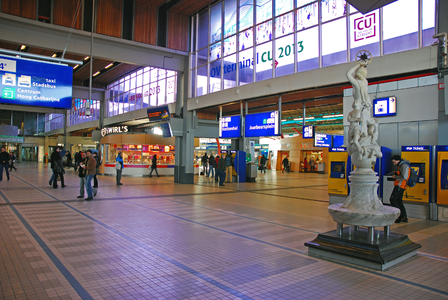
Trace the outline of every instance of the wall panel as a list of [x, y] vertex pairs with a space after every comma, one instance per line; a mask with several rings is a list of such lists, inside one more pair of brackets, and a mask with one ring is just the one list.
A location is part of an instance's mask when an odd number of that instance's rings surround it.
[[82, 3], [78, 7], [78, 3], [83, 2], [78, 0], [66, 0], [62, 1], [53, 1], [53, 22], [55, 25], [59, 25], [67, 27], [71, 27], [72, 25], [73, 19], [76, 14], [78, 8], [79, 10], [76, 21], [74, 25], [74, 29], [81, 29], [82, 9]]
[[102, 34], [115, 37], [121, 37], [122, 19], [122, 0], [98, 0], [96, 8], [96, 33]]
[[32, 19], [36, 19], [36, 0], [3, 0], [1, 1], [2, 7], [2, 12], [8, 14], [10, 14], [26, 18]]
[[379, 124], [379, 135], [378, 144], [381, 146], [387, 147], [391, 149], [393, 154], [398, 154], [402, 152], [399, 148], [398, 143], [398, 134], [397, 127], [398, 129], [397, 123], [391, 123], [389, 124]]
[[437, 145], [438, 143], [438, 138], [437, 134], [435, 134], [438, 130], [438, 123], [437, 119], [432, 121], [420, 121], [419, 124], [419, 145]]
[[134, 31], [134, 40], [138, 42], [155, 45], [156, 43], [157, 21], [157, 4], [150, 1], [139, 0], [135, 2]]
[[168, 18], [168, 40], [167, 44], [168, 48], [184, 51], [188, 51], [188, 41], [189, 33], [188, 35], [189, 27], [189, 17], [185, 15], [170, 11]]
[[419, 145], [418, 128], [418, 122], [403, 122], [398, 124], [399, 139], [399, 145], [403, 146], [414, 145]]

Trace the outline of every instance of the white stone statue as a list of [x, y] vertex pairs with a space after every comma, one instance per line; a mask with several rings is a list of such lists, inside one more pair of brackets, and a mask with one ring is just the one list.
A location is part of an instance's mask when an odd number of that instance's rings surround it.
[[396, 208], [383, 206], [377, 194], [378, 184], [377, 185], [378, 177], [372, 169], [376, 162], [376, 159], [382, 157], [380, 146], [377, 144], [378, 134], [378, 120], [371, 116], [372, 103], [368, 94], [367, 67], [371, 60], [371, 56], [369, 52], [362, 49], [359, 53], [363, 52], [359, 58], [358, 64], [352, 68], [347, 73], [347, 78], [353, 86], [353, 95], [354, 101], [352, 105], [353, 110], [348, 114], [347, 119], [350, 124], [348, 134], [348, 142], [347, 150], [356, 169], [355, 171], [351, 172], [350, 181], [351, 192], [343, 204], [335, 204], [329, 206], [329, 211], [333, 218], [337, 223], [350, 225], [371, 227], [392, 225], [400, 213]]

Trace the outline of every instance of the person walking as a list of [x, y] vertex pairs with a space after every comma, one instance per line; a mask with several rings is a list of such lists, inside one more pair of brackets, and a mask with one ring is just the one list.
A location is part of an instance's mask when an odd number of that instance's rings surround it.
[[13, 168], [16, 172], [17, 170], [17, 169], [14, 165], [16, 158], [16, 157], [12, 151], [10, 154], [10, 161], [9, 168], [9, 172], [13, 172], [12, 171]]
[[[86, 172], [85, 168], [81, 167], [78, 168], [78, 169], [80, 181], [80, 195], [76, 197], [79, 198], [84, 198], [85, 193], [84, 195], [85, 183]], [[82, 156], [81, 161], [79, 164], [82, 165], [86, 165], [86, 155], [87, 154], [83, 153], [80, 155]]]
[[96, 188], [92, 188], [92, 184], [91, 182], [93, 178], [96, 173], [96, 161], [93, 156], [92, 154], [92, 150], [87, 150], [86, 155], [86, 164], [80, 164], [80, 167], [84, 168], [86, 170], [85, 185], [86, 191], [88, 197], [84, 200], [89, 201], [93, 200], [93, 197], [97, 195], [97, 190]]
[[264, 154], [263, 154], [260, 159], [260, 170], [262, 174], [264, 170], [264, 173], [266, 173], [266, 164], [267, 160]]
[[[214, 166], [215, 160], [213, 154], [210, 154], [209, 158], [208, 159], [209, 168], [207, 173], [207, 177], [211, 177], [215, 177], [215, 170]], [[210, 175], [211, 172], [211, 176]]]
[[396, 208], [400, 209], [400, 215], [394, 223], [408, 222], [407, 214], [403, 202], [403, 194], [407, 187], [407, 183], [410, 177], [411, 172], [410, 171], [410, 161], [404, 160], [398, 155], [394, 155], [392, 158], [392, 163], [399, 168], [392, 177], [395, 179], [394, 184], [394, 188], [391, 195], [390, 200], [391, 205]]
[[52, 177], [52, 180], [50, 178], [50, 182], [52, 181], [53, 187], [55, 190], [58, 186], [57, 184], [58, 174], [60, 177], [61, 183], [61, 187], [64, 188], [67, 186], [64, 183], [64, 176], [65, 170], [64, 172], [63, 162], [62, 158], [60, 154], [60, 148], [56, 147], [54, 152], [52, 153], [51, 158], [51, 169], [52, 167], [54, 177]]
[[216, 169], [215, 176], [215, 182], [218, 182], [219, 180], [219, 173], [217, 167], [218, 169], [218, 165], [220, 157], [218, 154], [215, 158], [215, 162], [214, 167]]
[[232, 168], [234, 163], [233, 158], [233, 156], [229, 153], [227, 153], [225, 157], [226, 171], [225, 170], [226, 176], [226, 181], [227, 183], [231, 183], [232, 181]]
[[224, 186], [224, 181], [226, 177], [226, 160], [224, 157], [227, 155], [223, 154], [222, 154], [218, 162], [217, 173], [219, 173], [219, 186]]
[[149, 177], [152, 177], [152, 173], [155, 169], [155, 171], [157, 175], [157, 177], [160, 177], [157, 170], [157, 156], [158, 155], [154, 154], [152, 160], [151, 171]]
[[101, 164], [101, 161], [99, 156], [97, 152], [95, 152], [94, 151], [93, 156], [96, 162], [96, 172], [93, 178], [94, 183], [93, 186], [94, 188], [98, 188], [98, 183], [97, 176], [99, 173], [99, 168]]
[[203, 175], [207, 176], [206, 173], [207, 175], [207, 170], [208, 158], [207, 153], [205, 153], [202, 158], [201, 163], [202, 161], [203, 171]]
[[69, 169], [71, 167], [72, 163], [72, 157], [70, 152], [68, 150], [66, 154], [65, 154], [67, 158], [67, 168]]
[[77, 170], [82, 159], [82, 151], [78, 151], [80, 152], [75, 153], [75, 163], [74, 167], [75, 171]]
[[312, 172], [314, 172], [315, 162], [314, 163], [314, 159], [312, 156], [310, 159], [309, 165], [310, 164], [311, 173]]
[[122, 153], [120, 150], [116, 159], [116, 163], [119, 163], [121, 167], [117, 168], [117, 164], [116, 167], [116, 185], [122, 185], [121, 180], [122, 171], [123, 167], [123, 162]]
[[10, 180], [9, 169], [9, 163], [10, 157], [8, 153], [4, 147], [3, 146], [0, 155], [0, 183], [3, 179], [3, 169], [5, 168], [7, 178], [8, 182]]
[[288, 173], [287, 167], [288, 169], [289, 161], [288, 156], [287, 156], [283, 159], [282, 163], [283, 167], [282, 172], [283, 174], [286, 170]]

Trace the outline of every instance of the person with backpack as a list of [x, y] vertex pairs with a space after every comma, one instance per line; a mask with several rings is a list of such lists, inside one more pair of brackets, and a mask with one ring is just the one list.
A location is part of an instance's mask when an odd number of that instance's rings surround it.
[[[208, 169], [207, 175], [206, 177], [212, 177], [212, 178], [216, 176], [214, 175], [215, 171], [215, 164], [214, 166], [215, 160], [213, 154], [211, 153], [208, 159], [209, 168]], [[210, 175], [211, 172], [211, 176]]]
[[93, 178], [94, 183], [93, 188], [98, 188], [98, 183], [97, 176], [99, 173], [99, 168], [101, 164], [101, 161], [99, 156], [97, 152], [96, 153], [95, 151], [94, 156], [96, 163], [96, 173]]
[[411, 176], [411, 172], [410, 163], [408, 160], [404, 160], [398, 155], [394, 155], [392, 158], [392, 163], [398, 167], [398, 169], [392, 177], [395, 179], [394, 184], [394, 188], [391, 195], [390, 200], [391, 205], [396, 208], [400, 209], [400, 215], [394, 223], [408, 222], [407, 214], [403, 202], [403, 195], [408, 185], [408, 182]]
[[226, 170], [226, 180], [225, 180], [227, 183], [231, 183], [232, 181], [232, 168], [234, 164], [234, 159], [230, 152], [228, 152], [225, 158]]

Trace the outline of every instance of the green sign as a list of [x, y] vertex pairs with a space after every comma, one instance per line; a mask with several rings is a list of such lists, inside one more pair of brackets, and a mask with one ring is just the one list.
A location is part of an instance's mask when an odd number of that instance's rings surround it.
[[0, 142], [7, 142], [18, 143], [22, 143], [24, 142], [24, 138], [23, 137], [13, 136], [0, 135]]

